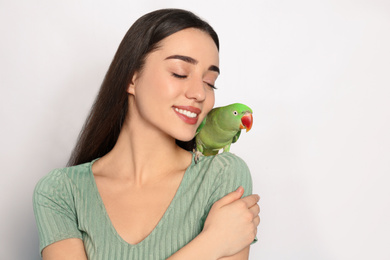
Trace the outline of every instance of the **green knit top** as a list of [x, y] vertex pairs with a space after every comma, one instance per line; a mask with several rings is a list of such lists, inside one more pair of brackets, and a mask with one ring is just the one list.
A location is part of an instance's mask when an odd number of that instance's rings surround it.
[[166, 211], [154, 229], [144, 240], [134, 245], [128, 243], [121, 238], [111, 223], [97, 188], [91, 168], [94, 161], [80, 165], [54, 170], [40, 180], [36, 186], [33, 197], [33, 204], [40, 240], [40, 251], [47, 246], [57, 241], [70, 238], [78, 238], [83, 241], [88, 259], [99, 260], [141, 259], [146, 260], [166, 259], [188, 243], [200, 233], [210, 209], [214, 203], [225, 195], [235, 190], [241, 185], [245, 190], [244, 197], [252, 193], [252, 181], [248, 167], [242, 159], [230, 153], [223, 153], [215, 156], [201, 156], [196, 164], [193, 159], [191, 164], [187, 169], [176, 193]]

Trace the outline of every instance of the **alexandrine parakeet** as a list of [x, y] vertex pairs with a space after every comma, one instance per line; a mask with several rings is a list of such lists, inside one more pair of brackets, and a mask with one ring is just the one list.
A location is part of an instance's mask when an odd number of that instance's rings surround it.
[[195, 138], [196, 142], [196, 150], [206, 156], [217, 154], [221, 148], [224, 152], [228, 152], [232, 143], [235, 143], [239, 138], [242, 129], [246, 129], [247, 133], [251, 129], [253, 121], [252, 110], [246, 105], [239, 103], [236, 103], [225, 106], [215, 108], [210, 111], [197, 129], [197, 133]]

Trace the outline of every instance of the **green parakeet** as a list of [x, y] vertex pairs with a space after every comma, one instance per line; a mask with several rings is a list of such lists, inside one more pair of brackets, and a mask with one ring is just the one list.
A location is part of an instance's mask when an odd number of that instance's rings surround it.
[[242, 129], [246, 129], [246, 133], [251, 129], [253, 121], [252, 110], [246, 105], [239, 103], [235, 103], [222, 107], [218, 107], [211, 110], [197, 129], [197, 133], [195, 138], [196, 142], [196, 150], [206, 156], [218, 154], [219, 150], [223, 148], [223, 152], [228, 152], [232, 143], [235, 143], [239, 138]]

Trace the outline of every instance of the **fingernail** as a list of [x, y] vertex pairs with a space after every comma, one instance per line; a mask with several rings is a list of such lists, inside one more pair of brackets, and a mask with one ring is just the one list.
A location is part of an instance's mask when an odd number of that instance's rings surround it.
[[236, 192], [241, 193], [243, 189], [243, 187], [241, 185], [236, 191]]

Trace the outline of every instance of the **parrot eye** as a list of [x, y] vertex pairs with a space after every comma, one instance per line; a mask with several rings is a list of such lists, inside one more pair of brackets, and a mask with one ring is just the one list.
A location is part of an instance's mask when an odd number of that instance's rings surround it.
[[237, 111], [233, 111], [233, 113], [236, 117], [238, 114], [238, 112]]

